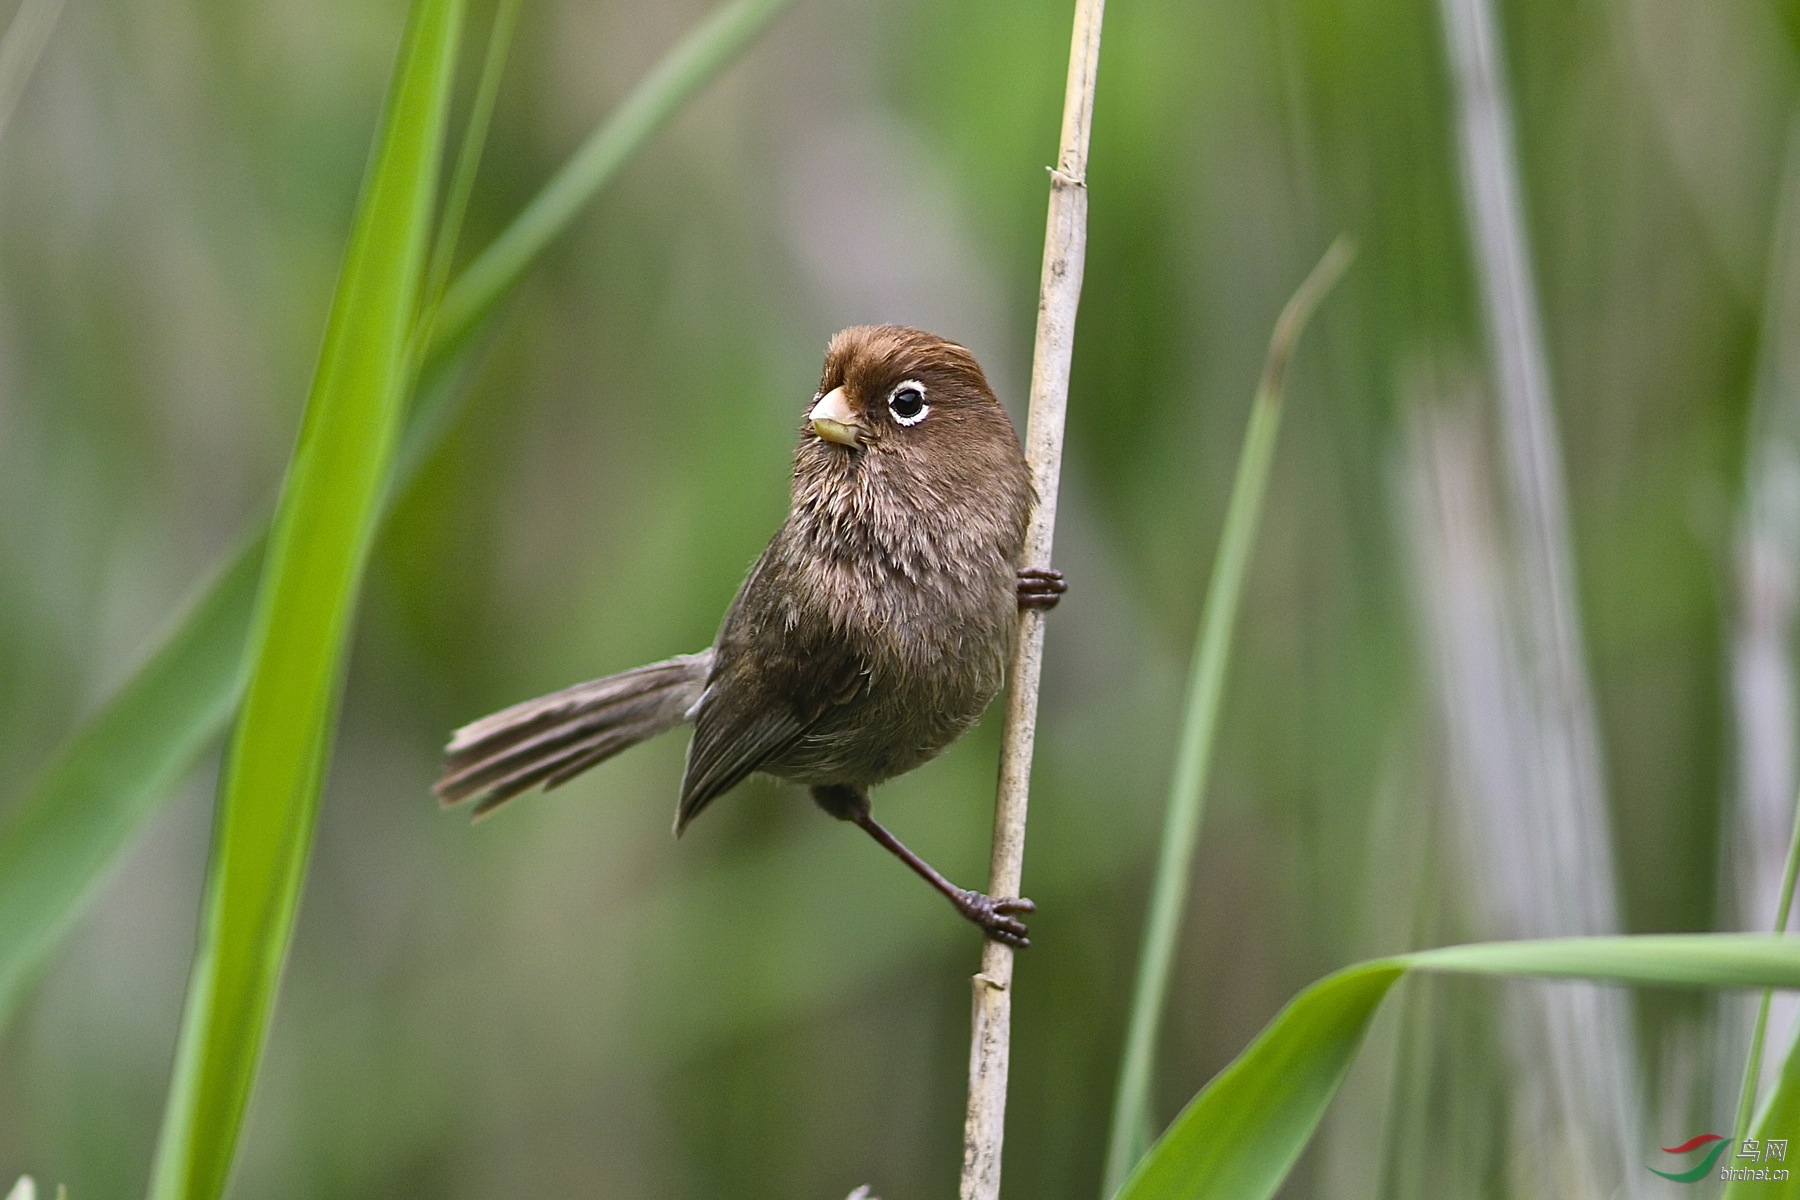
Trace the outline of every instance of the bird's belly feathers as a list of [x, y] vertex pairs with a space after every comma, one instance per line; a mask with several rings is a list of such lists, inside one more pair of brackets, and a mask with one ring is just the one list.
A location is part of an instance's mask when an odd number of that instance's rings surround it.
[[978, 720], [1003, 685], [1014, 620], [1011, 588], [970, 587], [965, 579], [956, 604], [929, 603], [911, 613], [888, 607], [874, 627], [845, 629], [846, 644], [866, 666], [857, 692], [820, 715], [807, 735], [764, 769], [770, 773], [807, 785], [831, 783], [867, 787], [911, 770], [937, 756]]
[[937, 756], [975, 723], [1002, 686], [1016, 622], [1016, 546], [982, 536], [978, 528], [921, 521], [906, 544], [885, 544], [866, 527], [828, 528], [790, 517], [747, 579], [721, 629], [717, 672], [721, 685], [745, 688], [737, 703], [788, 710], [804, 731], [758, 764], [765, 773], [808, 785], [839, 784], [865, 788], [910, 770]]
[[1004, 645], [968, 647], [969, 655], [956, 664], [947, 663], [925, 675], [915, 673], [905, 678], [873, 672], [862, 694], [824, 715], [814, 728], [786, 753], [765, 768], [769, 773], [806, 785], [834, 783], [868, 787], [911, 770], [936, 757], [977, 721], [998, 691], [1004, 674]]

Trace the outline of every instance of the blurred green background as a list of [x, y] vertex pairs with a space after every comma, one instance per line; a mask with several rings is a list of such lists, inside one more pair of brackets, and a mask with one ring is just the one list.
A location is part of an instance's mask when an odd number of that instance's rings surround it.
[[[785, 507], [788, 455], [828, 335], [851, 322], [916, 323], [971, 345], [1022, 424], [1043, 226], [1067, 52], [1069, 6], [1011, 0], [803, 1], [654, 141], [532, 276], [496, 326], [465, 418], [386, 528], [367, 590], [318, 846], [233, 1193], [241, 1197], [840, 1197], [863, 1182], [888, 1200], [951, 1194], [959, 1161], [973, 932], [866, 839], [821, 817], [799, 790], [752, 781], [676, 843], [669, 834], [683, 745], [677, 734], [474, 827], [428, 794], [447, 730], [513, 700], [702, 645]], [[1025, 881], [1041, 910], [1018, 971], [1006, 1180], [1009, 1197], [1093, 1197], [1190, 645], [1267, 330], [1291, 288], [1340, 229], [1363, 253], [1301, 352], [1247, 599], [1157, 1089], [1165, 1119], [1306, 982], [1355, 957], [1483, 932], [1441, 816], [1451, 779], [1420, 615], [1403, 480], [1414, 414], [1481, 376], [1485, 352], [1457, 176], [1453, 106], [1437, 10], [1428, 0], [1117, 0], [1108, 14], [1094, 129], [1091, 226], [1056, 556], [1073, 589], [1050, 623]], [[288, 455], [404, 6], [394, 0], [69, 2], [0, 139], [0, 806], [135, 663], [196, 583], [267, 510]], [[1624, 915], [1631, 931], [1736, 928], [1728, 818], [1737, 775], [1729, 654], [1741, 589], [1735, 556], [1759, 353], [1800, 339], [1765, 302], [1797, 76], [1792, 16], [1761, 0], [1509, 0], [1501, 5], [1529, 223], [1565, 454], [1584, 633], [1597, 696]], [[215, 767], [209, 763], [137, 846], [0, 1043], [0, 1181], [26, 1169], [83, 1199], [139, 1193], [156, 1133], [194, 937]], [[1293, 1195], [1497, 1195], [1509, 1139], [1486, 985], [1437, 983], [1385, 1019], [1348, 1103], [1287, 1190]], [[527, 4], [465, 240], [479, 247], [707, 4]], [[997, 720], [876, 797], [882, 819], [956, 880], [985, 876]], [[1713, 1093], [1710, 1010], [1675, 994], [1638, 1006], [1646, 1108], [1668, 1137], [1731, 1109]]]

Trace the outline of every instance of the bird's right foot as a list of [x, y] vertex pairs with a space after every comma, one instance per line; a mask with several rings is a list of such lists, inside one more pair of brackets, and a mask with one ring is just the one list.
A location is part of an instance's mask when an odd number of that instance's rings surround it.
[[958, 911], [967, 919], [981, 927], [990, 938], [1017, 949], [1023, 949], [1030, 945], [1027, 926], [1013, 915], [1018, 913], [1029, 914], [1036, 911], [1035, 902], [1023, 897], [1005, 898], [991, 898], [980, 892], [961, 891], [959, 896], [953, 899]]
[[1063, 573], [1053, 568], [1041, 567], [1020, 568], [1017, 574], [1017, 590], [1018, 604], [1021, 609], [1030, 608], [1045, 610], [1055, 607], [1068, 587]]

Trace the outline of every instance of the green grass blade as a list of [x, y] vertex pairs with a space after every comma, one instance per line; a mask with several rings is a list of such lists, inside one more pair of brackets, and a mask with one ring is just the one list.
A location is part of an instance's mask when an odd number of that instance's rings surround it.
[[[238, 553], [137, 673], [68, 739], [0, 822], [0, 1028], [95, 890], [186, 771], [219, 737], [242, 695], [241, 660], [265, 541], [260, 537]], [[445, 296], [458, 298], [455, 327], [438, 320], [389, 493], [401, 493], [450, 425], [464, 393], [453, 382], [469, 336], [541, 251], [658, 127], [644, 115], [667, 116], [719, 72], [762, 30], [781, 3], [730, 4], [676, 47], [585, 144], [610, 146], [599, 171], [570, 164], [556, 178], [563, 190], [548, 223], [542, 203], [527, 207], [535, 222], [531, 238], [511, 237], [504, 270], [494, 270], [490, 251], [483, 284], [454, 281]], [[566, 181], [577, 175], [588, 193], [573, 195]], [[696, 74], [696, 62], [712, 73]]]
[[273, 523], [250, 635], [249, 677], [222, 778], [203, 923], [151, 1185], [155, 1200], [195, 1200], [222, 1195], [247, 1105], [297, 909], [335, 715], [348, 633], [402, 417], [411, 370], [407, 348], [417, 315], [462, 17], [462, 0], [415, 0], [338, 284], [302, 427]]
[[[1137, 1167], [1118, 1194], [1118, 1200], [1259, 1200], [1273, 1195], [1309, 1141], [1387, 991], [1408, 971], [1584, 980], [1635, 985], [1800, 988], [1800, 939], [1764, 934], [1701, 934], [1557, 939], [1465, 945], [1422, 951], [1349, 967], [1313, 985], [1293, 1000], [1241, 1055], [1199, 1093]], [[1764, 1124], [1773, 1131], [1778, 1116], [1771, 1105]]]
[[1643, 986], [1752, 987], [1800, 988], [1800, 939], [1767, 934], [1687, 934], [1567, 938], [1471, 944], [1415, 952], [1395, 958], [1412, 969], [1437, 973], [1576, 979]]
[[1235, 617], [1256, 535], [1282, 414], [1287, 367], [1310, 315], [1346, 269], [1354, 253], [1349, 240], [1339, 237], [1289, 301], [1276, 324], [1246, 432], [1195, 649], [1182, 727], [1116, 1094], [1103, 1185], [1104, 1195], [1113, 1195], [1149, 1143], [1149, 1103], [1155, 1047], [1202, 822], [1204, 793], [1229, 661]]

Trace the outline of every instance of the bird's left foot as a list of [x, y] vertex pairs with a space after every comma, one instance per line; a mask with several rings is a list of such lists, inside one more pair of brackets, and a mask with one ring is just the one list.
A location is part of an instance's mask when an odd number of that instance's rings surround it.
[[963, 916], [980, 927], [993, 939], [1016, 949], [1023, 949], [1030, 945], [1027, 926], [1013, 914], [1030, 914], [1036, 911], [1035, 903], [1024, 897], [1004, 898], [991, 898], [982, 893], [963, 890], [953, 901]]
[[1046, 611], [1055, 607], [1068, 587], [1063, 573], [1053, 568], [1043, 567], [1019, 568], [1017, 579], [1018, 606], [1022, 609], [1033, 608]]

